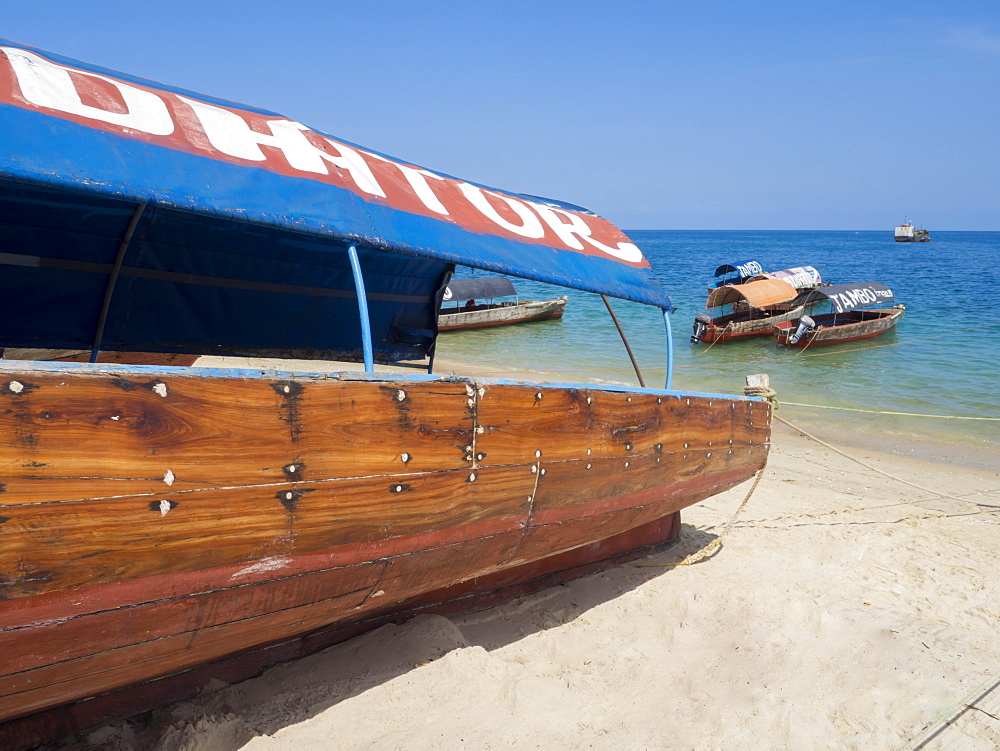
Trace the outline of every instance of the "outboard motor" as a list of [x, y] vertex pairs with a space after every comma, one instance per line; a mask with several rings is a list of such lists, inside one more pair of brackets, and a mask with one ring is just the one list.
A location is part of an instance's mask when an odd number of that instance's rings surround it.
[[693, 333], [691, 337], [691, 343], [695, 344], [699, 342], [703, 333], [711, 323], [711, 317], [705, 313], [698, 313], [695, 317], [693, 327]]
[[789, 339], [789, 343], [793, 345], [797, 343], [803, 335], [816, 329], [816, 325], [812, 318], [808, 316], [802, 316], [795, 332]]

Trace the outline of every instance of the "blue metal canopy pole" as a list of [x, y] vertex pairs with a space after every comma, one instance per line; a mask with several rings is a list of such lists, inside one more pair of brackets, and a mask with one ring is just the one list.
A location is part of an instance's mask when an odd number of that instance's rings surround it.
[[662, 309], [665, 324], [666, 344], [666, 378], [664, 388], [671, 389], [673, 356], [673, 345], [670, 318], [670, 311], [667, 309]]
[[364, 282], [356, 246], [350, 244], [348, 251], [356, 287], [361, 325], [365, 372], [373, 372], [374, 368], [370, 321]]

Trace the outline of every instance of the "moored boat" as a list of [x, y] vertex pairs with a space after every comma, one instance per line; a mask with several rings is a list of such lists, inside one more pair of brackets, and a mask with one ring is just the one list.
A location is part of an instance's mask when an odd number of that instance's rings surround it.
[[894, 228], [894, 238], [896, 242], [926, 242], [930, 241], [929, 231], [925, 229], [916, 229], [913, 224], [908, 221], [904, 221], [904, 223]]
[[[697, 314], [693, 326], [692, 343], [703, 342], [709, 343], [724, 342], [738, 339], [769, 335], [774, 322], [789, 319], [802, 313], [803, 307], [796, 302], [800, 291], [782, 279], [762, 279], [744, 284], [724, 286], [711, 291], [706, 304], [706, 312]], [[714, 315], [707, 311], [716, 310]]]
[[778, 344], [797, 347], [841, 343], [874, 338], [894, 329], [903, 314], [903, 305], [898, 305], [888, 309], [872, 307], [895, 303], [893, 293], [887, 286], [874, 282], [831, 285], [809, 292], [808, 303], [828, 302], [831, 311], [774, 323], [773, 332]]
[[[536, 301], [519, 299], [515, 288], [510, 280], [502, 277], [487, 277], [451, 280], [444, 292], [443, 303], [438, 316], [438, 331], [448, 331], [490, 327], [562, 318], [569, 297], [561, 296], [552, 300]], [[494, 302], [495, 297], [515, 296], [515, 300]], [[485, 300], [481, 304], [476, 300]]]
[[[455, 263], [648, 305], [668, 330], [670, 305], [640, 250], [611, 222], [571, 205], [478, 186], [350, 145], [274, 113], [154, 83], [9, 42], [0, 42], [0, 239], [0, 291], [4, 296], [0, 348], [90, 352], [91, 363], [0, 361], [0, 748], [21, 749], [190, 695], [213, 680], [233, 681], [410, 613], [467, 608], [567, 578], [677, 538], [681, 509], [748, 479], [763, 467], [768, 452], [771, 406], [759, 398], [685, 392], [664, 388], [542, 384], [433, 374], [437, 312]], [[363, 372], [182, 367], [96, 362], [104, 351], [363, 362]], [[423, 366], [427, 373], [376, 372], [375, 364]]]

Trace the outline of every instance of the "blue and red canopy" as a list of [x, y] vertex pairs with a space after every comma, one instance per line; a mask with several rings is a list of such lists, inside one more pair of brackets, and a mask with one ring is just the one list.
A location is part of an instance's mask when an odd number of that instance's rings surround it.
[[[433, 345], [435, 307], [454, 263], [671, 308], [642, 254], [618, 228], [599, 216], [572, 205], [494, 189], [445, 175], [336, 139], [277, 114], [132, 77], [0, 39], [0, 288], [8, 313], [0, 323], [0, 347], [90, 347], [95, 329], [104, 326], [104, 348], [159, 351], [204, 351], [348, 357], [356, 355], [358, 313], [346, 248], [357, 245], [366, 282], [377, 354], [382, 360], [421, 356]], [[118, 279], [108, 305], [103, 305], [112, 274]]]

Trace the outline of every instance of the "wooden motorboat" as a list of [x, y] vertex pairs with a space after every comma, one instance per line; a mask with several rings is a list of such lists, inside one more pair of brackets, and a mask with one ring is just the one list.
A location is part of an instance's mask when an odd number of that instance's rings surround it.
[[778, 344], [798, 347], [849, 342], [877, 337], [895, 328], [903, 313], [904, 308], [901, 304], [889, 309], [878, 309], [871, 306], [891, 304], [895, 301], [892, 291], [886, 286], [876, 282], [831, 285], [816, 289], [809, 296], [809, 303], [827, 302], [832, 311], [775, 323], [772, 331]]
[[[451, 331], [499, 326], [561, 318], [564, 312], [568, 297], [563, 295], [555, 299], [542, 301], [520, 300], [511, 280], [501, 277], [485, 277], [487, 278], [452, 279], [444, 292], [443, 303], [438, 316], [438, 331]], [[513, 296], [516, 300], [494, 302], [495, 298]]]
[[[668, 375], [663, 388], [538, 384], [433, 374], [437, 311], [455, 263], [646, 304], [664, 321], [669, 345], [669, 303], [639, 249], [610, 221], [568, 204], [477, 186], [352, 146], [273, 113], [127, 76], [11, 42], [0, 42], [0, 294], [0, 348], [87, 351], [96, 360], [103, 351], [274, 357], [363, 363], [363, 372], [201, 368], [125, 363], [0, 360], [0, 685], [0, 748], [22, 749], [191, 695], [213, 680], [231, 682], [408, 614], [475, 608], [609, 564], [677, 538], [681, 508], [747, 480], [763, 467], [768, 452], [771, 408], [764, 399], [674, 391]], [[376, 372], [375, 363], [422, 365], [427, 373]]]
[[786, 320], [802, 315], [803, 307], [797, 301], [800, 292], [786, 281], [779, 279], [764, 279], [743, 284], [723, 286], [712, 291], [706, 303], [706, 312], [698, 314], [695, 318], [691, 339], [692, 343], [704, 342], [709, 343], [723, 342], [745, 338], [769, 335], [775, 322]]

